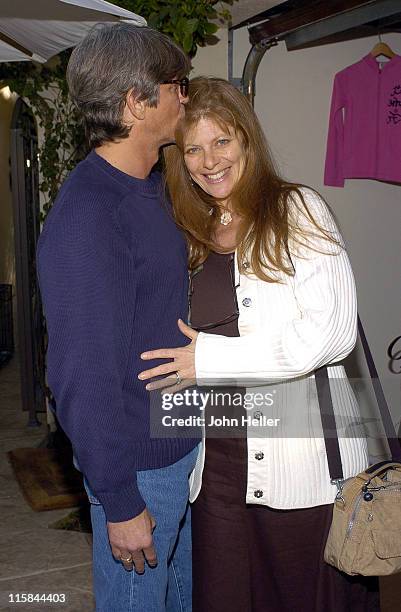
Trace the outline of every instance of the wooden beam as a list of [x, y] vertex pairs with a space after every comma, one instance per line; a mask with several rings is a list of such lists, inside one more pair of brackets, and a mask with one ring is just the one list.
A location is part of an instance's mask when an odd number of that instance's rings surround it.
[[394, 16], [401, 17], [401, 4], [400, 0], [377, 0], [363, 6], [357, 7], [344, 13], [337, 14], [322, 21], [317, 23], [313, 23], [297, 30], [285, 37], [287, 50], [294, 50], [306, 45], [314, 41], [318, 41], [326, 37], [350, 30], [359, 26]]
[[284, 38], [284, 35], [294, 31], [302, 27], [319, 22], [335, 15], [347, 12], [354, 8], [370, 5], [377, 4], [377, 0], [330, 0], [330, 2], [319, 0], [310, 0], [310, 2], [302, 5], [299, 9], [295, 9], [290, 11], [270, 20], [252, 27], [249, 31], [251, 44], [257, 44], [263, 40], [275, 38]]
[[0, 40], [6, 43], [10, 46], [14, 48], [31, 57], [33, 56], [33, 53], [29, 50], [27, 49], [16, 41], [9, 37], [5, 34], [0, 31]]

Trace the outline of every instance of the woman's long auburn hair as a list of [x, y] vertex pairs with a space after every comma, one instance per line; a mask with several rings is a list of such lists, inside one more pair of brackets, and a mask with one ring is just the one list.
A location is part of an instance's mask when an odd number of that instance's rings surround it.
[[330, 241], [334, 241], [330, 234], [316, 223], [306, 204], [301, 190], [303, 186], [287, 182], [279, 176], [257, 117], [247, 98], [226, 80], [209, 77], [196, 77], [190, 82], [190, 99], [186, 106], [185, 118], [180, 122], [176, 132], [176, 145], [164, 148], [165, 175], [169, 193], [172, 200], [176, 223], [184, 230], [189, 244], [189, 269], [193, 270], [205, 261], [210, 251], [217, 247], [213, 239], [214, 229], [220, 220], [218, 202], [192, 181], [184, 160], [184, 137], [203, 117], [213, 120], [227, 133], [235, 133], [244, 147], [245, 155], [244, 171], [230, 196], [231, 207], [241, 218], [237, 239], [238, 259], [241, 273], [243, 260], [247, 258], [253, 273], [262, 280], [269, 282], [278, 282], [277, 271], [293, 276], [294, 272], [289, 256], [288, 247], [289, 238], [303, 245], [307, 245], [307, 236], [292, 222], [289, 208], [290, 202], [299, 208], [299, 200], [307, 216], [316, 228], [319, 235]]

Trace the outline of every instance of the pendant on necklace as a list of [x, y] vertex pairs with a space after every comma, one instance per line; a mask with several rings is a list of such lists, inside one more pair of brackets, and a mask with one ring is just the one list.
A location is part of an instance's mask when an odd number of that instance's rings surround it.
[[225, 210], [221, 213], [220, 218], [220, 223], [225, 226], [229, 225], [232, 221], [232, 215], [230, 211], [229, 210]]

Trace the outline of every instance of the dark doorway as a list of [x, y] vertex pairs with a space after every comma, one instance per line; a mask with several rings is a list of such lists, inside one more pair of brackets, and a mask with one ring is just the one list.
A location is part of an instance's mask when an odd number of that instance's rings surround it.
[[21, 393], [23, 410], [29, 411], [29, 424], [33, 426], [38, 425], [37, 413], [46, 410], [44, 387], [45, 376], [44, 357], [45, 335], [41, 303], [36, 273], [35, 254], [37, 241], [40, 231], [40, 213], [38, 179], [38, 153], [36, 124], [32, 112], [24, 101], [19, 97], [14, 109], [11, 126], [11, 168], [14, 223], [17, 311], [17, 325], [21, 378]]

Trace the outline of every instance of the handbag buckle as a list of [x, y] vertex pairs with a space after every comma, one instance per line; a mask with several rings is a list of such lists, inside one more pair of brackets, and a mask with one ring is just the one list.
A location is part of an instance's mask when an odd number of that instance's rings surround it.
[[344, 479], [339, 478], [337, 479], [331, 479], [331, 484], [336, 486], [337, 488], [337, 493], [335, 499], [335, 501], [340, 501], [344, 504], [345, 504], [345, 500], [343, 496], [343, 493]]

